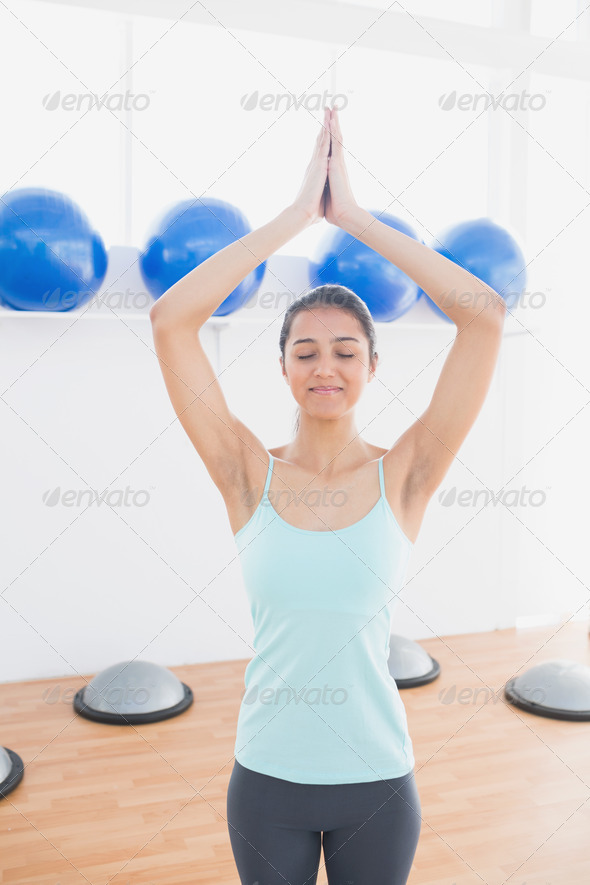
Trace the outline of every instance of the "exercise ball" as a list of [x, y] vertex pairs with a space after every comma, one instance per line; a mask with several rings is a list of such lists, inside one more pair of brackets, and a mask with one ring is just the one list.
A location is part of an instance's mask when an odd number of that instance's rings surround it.
[[75, 711], [86, 718], [109, 724], [135, 724], [159, 721], [179, 715], [193, 703], [193, 691], [165, 667], [148, 661], [133, 660], [112, 665], [99, 673], [85, 686], [76, 693], [73, 704]]
[[38, 311], [67, 311], [82, 305], [97, 293], [105, 277], [107, 268], [107, 255], [102, 238], [91, 226], [87, 216], [68, 196], [59, 192], [40, 188], [25, 188], [9, 191], [0, 202], [0, 299], [3, 305], [19, 310]]
[[[420, 291], [416, 283], [396, 266], [374, 250], [343, 230], [337, 229], [327, 233], [320, 242], [314, 259], [308, 262], [309, 284], [314, 287], [325, 284], [340, 284], [354, 291], [366, 304], [375, 321], [390, 322], [405, 314], [417, 301]], [[409, 225], [399, 219], [386, 214], [370, 213], [383, 223], [414, 239], [421, 241]]]
[[2, 798], [15, 789], [22, 779], [24, 774], [24, 765], [20, 756], [14, 751], [9, 748], [0, 746], [0, 798]]
[[390, 674], [396, 682], [398, 689], [411, 688], [427, 684], [435, 680], [440, 674], [440, 664], [431, 656], [415, 641], [396, 634], [391, 634], [389, 642], [389, 650], [388, 667]]
[[504, 688], [505, 697], [513, 705], [533, 714], [554, 719], [574, 721], [590, 721], [590, 667], [567, 659], [558, 659], [543, 662], [530, 668], [523, 673], [507, 682]]
[[[432, 247], [435, 251], [469, 271], [488, 285], [502, 297], [509, 309], [515, 305], [526, 284], [525, 258], [514, 236], [488, 218], [483, 217], [478, 219], [466, 221], [447, 228]], [[428, 303], [435, 313], [447, 321], [452, 322], [448, 316], [424, 293]], [[477, 282], [473, 279], [471, 289], [467, 283], [466, 293], [477, 292]], [[461, 297], [462, 292], [452, 293]], [[481, 304], [483, 308], [484, 300], [481, 295]]]
[[[168, 289], [205, 260], [231, 243], [249, 233], [251, 229], [244, 214], [231, 204], [217, 199], [209, 198], [201, 200], [189, 200], [181, 202], [162, 215], [152, 228], [145, 251], [140, 260], [140, 268], [148, 290], [156, 300]], [[266, 264], [264, 260], [230, 293], [214, 312], [212, 316], [224, 316], [243, 306], [258, 289], [265, 272]], [[195, 302], [200, 297], [196, 291]]]

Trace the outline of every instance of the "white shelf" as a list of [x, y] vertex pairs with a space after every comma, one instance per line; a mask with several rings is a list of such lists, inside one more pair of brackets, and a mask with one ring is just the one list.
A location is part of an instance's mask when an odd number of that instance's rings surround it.
[[[0, 313], [0, 323], [6, 319], [28, 319], [41, 318], [51, 320], [65, 319], [104, 320], [121, 320], [125, 322], [140, 320], [144, 322], [149, 322], [149, 313], [140, 311], [117, 314], [110, 311], [24, 311], [1, 308]], [[374, 321], [376, 327], [379, 331], [389, 328], [415, 330], [452, 332], [452, 324], [442, 321], [426, 322], [405, 321], [402, 318], [389, 322]], [[264, 324], [271, 322], [273, 318], [269, 316], [244, 316], [230, 315], [226, 317], [211, 317], [207, 322], [206, 326], [216, 328], [226, 328], [231, 326]], [[526, 329], [505, 330], [504, 337], [510, 337], [528, 334]], [[535, 334], [536, 330], [531, 330], [531, 334]]]
[[69, 318], [92, 319], [140, 319], [149, 320], [149, 314], [138, 311], [126, 313], [116, 314], [109, 311], [62, 311], [28, 311], [0, 309], [0, 320], [12, 318], [16, 319], [23, 318], [65, 319]]

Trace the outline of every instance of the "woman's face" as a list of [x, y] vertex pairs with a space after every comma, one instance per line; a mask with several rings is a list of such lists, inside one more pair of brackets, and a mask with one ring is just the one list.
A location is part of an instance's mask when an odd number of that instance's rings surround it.
[[285, 344], [285, 362], [283, 373], [298, 404], [311, 415], [317, 417], [336, 418], [346, 413], [357, 403], [367, 383], [372, 380], [377, 361], [376, 355], [372, 367], [369, 363], [369, 342], [360, 324], [353, 315], [339, 308], [323, 306], [300, 310], [293, 320], [289, 336]]

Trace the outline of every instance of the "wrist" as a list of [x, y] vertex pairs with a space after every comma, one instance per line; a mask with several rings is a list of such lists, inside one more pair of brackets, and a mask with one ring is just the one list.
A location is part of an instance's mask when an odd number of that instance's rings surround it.
[[291, 203], [283, 212], [284, 215], [298, 227], [302, 230], [312, 225], [312, 220], [308, 213], [302, 207], [295, 203]]
[[359, 206], [355, 206], [345, 212], [339, 219], [338, 226], [356, 239], [375, 219], [371, 213]]

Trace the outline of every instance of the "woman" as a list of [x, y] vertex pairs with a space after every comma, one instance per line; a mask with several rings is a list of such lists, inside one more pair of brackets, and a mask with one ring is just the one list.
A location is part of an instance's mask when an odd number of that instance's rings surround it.
[[[388, 604], [401, 589], [409, 556], [428, 504], [482, 407], [494, 370], [501, 340], [505, 310], [503, 300], [482, 281], [428, 247], [378, 221], [356, 204], [346, 173], [338, 113], [328, 108], [297, 199], [272, 221], [219, 251], [170, 288], [151, 309], [155, 345], [173, 407], [224, 499], [239, 552], [254, 623], [256, 656], [246, 666], [245, 692], [239, 712], [234, 763], [227, 794], [228, 828], [242, 885], [316, 885], [322, 845], [329, 885], [401, 885], [407, 881], [420, 833], [421, 808], [414, 778], [414, 756], [403, 703], [387, 667], [390, 627]], [[230, 410], [199, 339], [199, 329], [243, 278], [297, 233], [322, 218], [350, 233], [399, 267], [429, 294], [458, 328], [429, 407], [388, 450], [361, 439], [353, 411], [377, 367], [375, 329], [363, 300], [343, 286], [321, 286], [288, 306], [280, 337], [282, 375], [301, 411], [293, 440], [270, 451]], [[258, 379], [252, 395], [264, 397], [263, 377]]]

